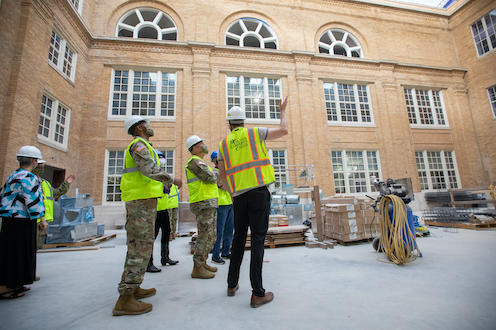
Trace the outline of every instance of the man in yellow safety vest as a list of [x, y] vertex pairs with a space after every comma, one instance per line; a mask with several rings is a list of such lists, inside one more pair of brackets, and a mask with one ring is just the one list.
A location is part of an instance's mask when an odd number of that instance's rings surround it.
[[218, 267], [209, 266], [206, 262], [208, 258], [208, 253], [212, 249], [216, 236], [217, 199], [218, 195], [217, 183], [218, 175], [203, 161], [203, 157], [208, 154], [208, 149], [201, 138], [195, 135], [191, 135], [186, 142], [186, 147], [192, 155], [185, 167], [187, 182], [189, 193], [189, 200], [190, 210], [195, 214], [197, 223], [198, 233], [193, 257], [194, 265], [191, 277], [196, 278], [208, 279], [214, 277]]
[[272, 292], [266, 292], [262, 283], [262, 269], [264, 250], [264, 243], [268, 227], [268, 222], [270, 211], [270, 195], [267, 186], [275, 181], [275, 175], [265, 145], [265, 140], [273, 140], [288, 134], [288, 126], [285, 109], [288, 103], [287, 98], [279, 104], [280, 118], [279, 127], [267, 129], [263, 127], [245, 128], [243, 123], [246, 118], [244, 110], [237, 106], [232, 107], [228, 112], [227, 119], [231, 131], [230, 135], [221, 141], [219, 145], [218, 165], [223, 186], [228, 187], [233, 196], [234, 214], [234, 233], [228, 277], [228, 285], [227, 296], [234, 296], [236, 291], [239, 287], [239, 272], [245, 248], [248, 226], [251, 231], [251, 252], [250, 275], [252, 290], [250, 306], [255, 308], [272, 301], [274, 296]]
[[[54, 220], [53, 211], [53, 204], [55, 200], [66, 193], [69, 189], [71, 184], [75, 178], [75, 175], [71, 174], [67, 178], [59, 187], [54, 189], [50, 183], [50, 182], [42, 178], [44, 171], [46, 160], [40, 160], [37, 167], [32, 170], [32, 173], [36, 175], [40, 181], [42, 186], [43, 200], [45, 207], [45, 221], [49, 223]], [[39, 222], [38, 221], [37, 242], [37, 249], [41, 249], [40, 248], [43, 242], [47, 236], [47, 230], [42, 230]], [[38, 276], [36, 280], [39, 280]]]
[[169, 241], [173, 241], [176, 237], [177, 225], [178, 216], [179, 194], [179, 189], [181, 188], [175, 185], [171, 185], [170, 192], [168, 195], [168, 200], [167, 209], [169, 217], [170, 227], [170, 236]]
[[126, 202], [126, 217], [127, 245], [128, 249], [121, 281], [118, 286], [119, 298], [113, 310], [113, 316], [126, 315], [137, 315], [152, 311], [152, 304], [144, 303], [138, 300], [152, 296], [157, 292], [154, 288], [148, 290], [140, 288], [152, 251], [154, 240], [154, 228], [157, 210], [157, 198], [164, 196], [163, 187], [173, 183], [180, 184], [180, 179], [174, 179], [160, 168], [159, 158], [152, 146], [148, 142], [150, 137], [154, 135], [153, 129], [149, 124], [149, 120], [137, 115], [133, 115], [126, 119], [124, 126], [126, 132], [135, 138], [126, 149], [120, 188], [122, 200]]
[[[154, 237], [156, 239], [160, 230], [162, 231], [161, 242], [161, 263], [164, 267], [167, 263], [171, 265], [175, 265], [180, 261], [176, 261], [169, 258], [169, 248], [170, 226], [169, 216], [167, 208], [169, 203], [170, 203], [169, 194], [172, 188], [164, 187], [165, 196], [158, 198], [157, 205], [157, 213], [155, 225], [155, 233]], [[145, 272], [161, 272], [161, 269], [157, 268], [153, 263], [153, 252]], [[159, 150], [155, 150], [158, 155], [161, 166], [165, 166], [165, 157], [164, 153]], [[177, 187], [176, 185], [172, 185], [172, 187]]]

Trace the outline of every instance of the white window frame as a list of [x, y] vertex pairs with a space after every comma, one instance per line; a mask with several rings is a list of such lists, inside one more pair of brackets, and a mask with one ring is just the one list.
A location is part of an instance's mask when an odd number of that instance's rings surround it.
[[[245, 74], [247, 75], [239, 74], [232, 74], [226, 73], [226, 116], [228, 110], [233, 106], [239, 106], [244, 109], [247, 117], [244, 123], [265, 124], [278, 124], [280, 121], [279, 100], [283, 98], [282, 89], [282, 81], [281, 77], [269, 76], [268, 75], [264, 76]], [[244, 84], [244, 78], [251, 79], [263, 79], [263, 95], [260, 99], [263, 104], [265, 111], [265, 118], [249, 118], [250, 112], [250, 106], [246, 100], [255, 99], [250, 95], [246, 95]], [[229, 86], [230, 82], [230, 78], [239, 78], [239, 84], [238, 95], [230, 95], [230, 91]], [[270, 91], [269, 86], [269, 79], [278, 81], [279, 89], [278, 91]], [[276, 118], [275, 119], [271, 119], [271, 107]]]
[[[237, 20], [230, 24], [226, 31], [224, 40], [226, 45], [228, 45], [227, 38], [237, 41], [239, 47], [250, 47], [244, 45], [244, 40], [249, 37], [256, 38], [260, 44], [259, 48], [264, 49], [275, 49], [273, 48], [266, 48], [266, 44], [273, 43], [275, 44], [276, 49], [278, 49], [278, 39], [274, 32], [267, 23], [259, 19], [253, 18], [242, 18]], [[229, 31], [238, 23], [242, 31], [240, 35]], [[271, 36], [265, 37], [259, 33], [263, 26]], [[255, 23], [256, 28], [251, 30], [246, 26], [245, 22], [251, 24]]]
[[[322, 34], [319, 39], [318, 45], [319, 49], [319, 53], [326, 54], [320, 51], [320, 48], [327, 50], [327, 54], [340, 56], [343, 56], [340, 54], [335, 54], [334, 50], [336, 47], [340, 47], [344, 49], [346, 53], [346, 57], [357, 57], [362, 58], [364, 57], [363, 50], [359, 42], [353, 35], [346, 31], [341, 29], [329, 29]], [[331, 42], [330, 44], [322, 41], [324, 36], [328, 36]], [[360, 56], [353, 56], [353, 52], [355, 52]], [[337, 38], [338, 34], [342, 34], [341, 38]], [[349, 45], [350, 41], [356, 45]]]
[[490, 87], [486, 89], [487, 90], [490, 106], [492, 110], [493, 115], [493, 119], [496, 119], [496, 85], [494, 85]]
[[[74, 83], [75, 78], [77, 58], [77, 54], [74, 49], [67, 41], [57, 30], [58, 29], [53, 28], [50, 37], [50, 42], [48, 58], [48, 64], [64, 77], [69, 79], [70, 81]], [[60, 45], [56, 55], [53, 52], [54, 46], [52, 42], [53, 34], [60, 39]], [[69, 63], [66, 59], [66, 55], [68, 51], [72, 52], [72, 63], [70, 63], [71, 67], [69, 74], [67, 74], [66, 69], [66, 63]]]
[[[279, 188], [275, 183], [272, 190], [277, 190], [282, 188], [284, 184], [288, 184], [290, 183], [288, 163], [287, 149], [277, 148], [268, 149], [268, 150], [270, 162], [274, 168], [275, 177], [276, 177], [276, 181], [279, 185]], [[280, 151], [284, 152], [284, 159], [285, 163], [284, 166], [285, 170], [281, 170], [282, 166], [274, 165], [274, 161], [273, 152], [282, 152]], [[278, 175], [280, 179], [281, 180], [277, 180]], [[284, 182], [283, 181], [283, 177], [284, 179], [285, 177]]]
[[81, 14], [83, 2], [83, 0], [68, 0], [78, 13]]
[[[496, 47], [492, 45], [491, 40], [490, 41], [492, 35], [496, 38], [496, 9], [494, 9], [488, 13], [478, 20], [470, 25], [471, 29], [475, 47], [478, 57], [480, 57], [493, 51]], [[488, 28], [486, 20], [487, 18], [493, 22], [494, 24], [493, 30], [493, 34], [491, 35], [488, 35]], [[481, 47], [477, 45], [485, 41], [489, 49], [486, 51]], [[473, 28], [479, 29], [479, 33], [476, 35]], [[484, 39], [480, 37], [480, 33], [484, 35]], [[480, 38], [480, 40], [476, 40]]]
[[[370, 174], [377, 172], [379, 177], [375, 176], [375, 180], [382, 180], [382, 174], [379, 150], [359, 150], [353, 149], [345, 150], [341, 150], [331, 149], [331, 160], [333, 175], [333, 183], [335, 187], [334, 190], [335, 195], [348, 195], [363, 196], [371, 193], [376, 191], [373, 184], [373, 178]], [[365, 173], [365, 177], [367, 192], [351, 192], [350, 183], [348, 178], [351, 173]], [[362, 152], [362, 156], [364, 169], [363, 171], [348, 171], [347, 156], [347, 152]], [[341, 155], [343, 170], [341, 171], [334, 170], [335, 164], [332, 163], [332, 152], [341, 152]], [[345, 186], [344, 185], [345, 191], [343, 192], [336, 192], [336, 187], [334, 174], [339, 174], [342, 173]], [[371, 170], [370, 167], [374, 165], [369, 163], [368, 152], [376, 152], [377, 170]]]
[[[419, 88], [403, 86], [404, 88], [404, 98], [410, 126], [411, 128], [432, 129], [450, 129], [445, 105], [442, 90], [438, 89]], [[419, 106], [417, 98], [417, 92], [422, 93], [428, 92], [427, 93], [429, 103], [428, 107], [435, 123], [431, 124], [421, 124], [421, 116], [419, 110]], [[442, 119], [445, 123], [444, 124], [440, 123], [441, 119], [439, 117], [437, 109], [434, 93], [439, 93], [439, 100]], [[413, 108], [413, 112], [414, 118], [410, 119], [410, 108]], [[412, 91], [411, 92], [412, 99], [407, 98], [408, 91]], [[415, 120], [418, 123], [411, 123], [410, 120]]]
[[[133, 114], [133, 99], [135, 72], [142, 72], [155, 73], [157, 74], [155, 98], [155, 115], [141, 115], [142, 117], [151, 119], [155, 121], [165, 121], [174, 122], [176, 121], [177, 107], [177, 71], [161, 70], [146, 68], [134, 68], [113, 68], [111, 80], [109, 100], [109, 107], [108, 120], [124, 120]], [[117, 71], [128, 71], [128, 80], [126, 85], [127, 91], [114, 91]], [[175, 115], [171, 116], [167, 115], [163, 116], [161, 114], [162, 95], [168, 97], [172, 96], [174, 105], [173, 110]], [[126, 104], [125, 110], [125, 114], [113, 114], [114, 103], [114, 94], [118, 94], [121, 98], [123, 94], [126, 94], [125, 100]], [[161, 92], [163, 87], [162, 82], [164, 74], [174, 74], [174, 92], [172, 93], [168, 92], [164, 94]], [[150, 93], [141, 93], [137, 95], [153, 95]], [[123, 99], [120, 98], [115, 101], [121, 103]], [[166, 112], [171, 111], [167, 107]]]
[[[456, 186], [452, 188], [462, 188], [454, 150], [453, 151], [433, 150], [415, 150], [415, 156], [417, 167], [417, 173], [419, 177], [421, 191], [446, 191], [450, 188], [451, 184], [451, 178], [448, 172], [453, 170], [455, 173], [454, 177], [456, 180]], [[435, 187], [432, 181], [433, 177], [431, 173], [433, 171], [438, 171], [442, 172], [445, 182], [446, 187], [444, 188]], [[437, 153], [440, 152], [440, 157], [441, 161], [442, 169], [430, 168], [435, 164], [430, 164], [428, 160], [428, 153]], [[447, 161], [446, 163], [447, 152], [450, 152], [453, 163], [453, 168], [448, 168]], [[425, 183], [422, 183], [420, 177], [425, 177], [427, 181], [427, 189], [425, 189]], [[424, 168], [419, 168], [421, 164], [419, 162], [420, 158], [423, 162]], [[420, 174], [420, 172], [425, 172], [425, 176]]]
[[[121, 201], [107, 201], [108, 178], [112, 177], [117, 178], [122, 178], [122, 174], [113, 174], [109, 175], [109, 170], [108, 172], [110, 157], [110, 152], [123, 152], [122, 161], [124, 165], [126, 148], [110, 148], [106, 150], [105, 156], [104, 177], [103, 184], [102, 205], [111, 205], [124, 204], [124, 201], [120, 200]], [[117, 169], [120, 167], [116, 164], [115, 167]], [[118, 185], [120, 190], [120, 182]], [[121, 166], [121, 172], [123, 167]], [[115, 194], [115, 191], [111, 194]]]
[[[119, 38], [119, 33], [121, 29], [129, 31], [133, 34], [132, 38], [139, 38], [139, 33], [142, 28], [154, 28], [157, 32], [157, 40], [167, 40], [169, 39], [163, 39], [163, 36], [166, 35], [175, 33], [176, 35], [175, 40], [169, 40], [170, 41], [177, 41], [178, 35], [178, 29], [176, 24], [174, 20], [166, 13], [157, 9], [153, 8], [147, 8], [137, 8], [130, 11], [123, 15], [120, 19], [116, 26], [115, 36]], [[123, 22], [132, 14], [136, 14], [139, 21], [134, 27], [130, 25]], [[149, 11], [156, 12], [156, 15], [153, 21], [146, 21], [140, 11]], [[162, 28], [158, 25], [163, 17], [170, 20], [174, 27]], [[121, 36], [124, 38], [129, 38], [127, 37]]]
[[[164, 153], [166, 161], [170, 159], [169, 157], [168, 159], [168, 153], [172, 152], [172, 165], [161, 166], [161, 169], [165, 171], [167, 173], [173, 176], [175, 176], [175, 149], [171, 148], [159, 148], [157, 149]], [[167, 167], [171, 167], [172, 169], [172, 171], [167, 171]]]
[[[49, 120], [48, 133], [48, 137], [45, 136], [43, 131], [41, 135], [39, 132], [40, 126], [38, 126], [38, 134], [37, 138], [38, 142], [63, 151], [67, 151], [67, 147], [69, 138], [70, 128], [71, 108], [61, 102], [56, 98], [49, 94], [50, 93], [45, 92], [42, 97], [40, 113], [40, 119], [44, 118], [44, 125], [47, 119]], [[51, 112], [50, 116], [47, 116], [41, 112], [44, 108], [43, 97], [52, 101], [52, 105]], [[62, 143], [55, 141], [55, 136], [58, 132], [57, 133], [57, 128], [62, 126], [64, 130], [63, 139]], [[65, 123], [61, 123], [58, 111], [60, 106], [61, 107], [66, 110]]]
[[[352, 126], [375, 127], [375, 123], [373, 113], [369, 84], [365, 83], [329, 81], [323, 81], [324, 106], [326, 111], [326, 119], [329, 126]], [[338, 85], [353, 85], [353, 95], [355, 99], [354, 103], [357, 114], [358, 121], [343, 121], [341, 116], [343, 116], [341, 107], [342, 101], [339, 100], [340, 95], [339, 94]], [[363, 104], [369, 107], [363, 111], [369, 111], [370, 122], [363, 120], [361, 105]], [[334, 116], [329, 112], [333, 110], [329, 107], [332, 102], [336, 104], [336, 112], [337, 120], [329, 120], [329, 115]], [[367, 102], [361, 102], [360, 99], [361, 98], [358, 86], [364, 87], [367, 95]], [[335, 92], [334, 95], [335, 100], [332, 100], [332, 93], [326, 93], [326, 85], [332, 85]], [[350, 101], [345, 103], [351, 103]], [[349, 116], [345, 114], [344, 116]]]

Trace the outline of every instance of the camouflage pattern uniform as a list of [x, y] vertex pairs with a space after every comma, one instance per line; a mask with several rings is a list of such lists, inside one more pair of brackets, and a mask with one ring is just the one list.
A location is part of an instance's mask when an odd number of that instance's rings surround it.
[[[66, 181], [64, 181], [58, 188], [54, 189], [52, 187], [53, 193], [53, 198], [56, 199], [63, 195], [68, 191], [70, 187], [70, 183]], [[41, 248], [43, 242], [47, 236], [47, 228], [44, 230], [41, 229], [41, 225], [39, 222], [37, 225], [37, 250]], [[40, 183], [43, 181], [47, 181], [42, 178], [38, 176]], [[47, 223], [50, 224], [50, 222]]]
[[169, 217], [170, 227], [170, 234], [169, 241], [171, 241], [176, 238], [175, 237], [176, 232], [177, 228], [178, 212], [178, 208], [175, 208], [171, 209], [167, 209]]
[[[147, 199], [140, 199], [126, 202], [126, 219], [127, 243], [128, 249], [121, 281], [118, 286], [119, 295], [128, 295], [133, 293], [143, 282], [145, 271], [152, 253], [153, 245], [155, 237], [154, 230], [157, 208], [157, 198], [151, 198]], [[162, 171], [153, 158], [145, 144], [141, 141], [137, 141], [130, 147], [130, 154], [140, 172], [147, 177], [160, 182], [167, 186], [173, 183], [173, 178], [168, 174]]]
[[[216, 240], [216, 230], [217, 208], [218, 207], [217, 198], [213, 198], [193, 203], [190, 203], [190, 210], [195, 214], [197, 223], [198, 232], [193, 259], [195, 266], [200, 266], [206, 263], [208, 258], [208, 254], [211, 250]], [[188, 164], [188, 169], [193, 173], [201, 180], [207, 183], [217, 183], [218, 175], [215, 171], [210, 170], [208, 166], [204, 162], [200, 162], [198, 159], [194, 159]]]

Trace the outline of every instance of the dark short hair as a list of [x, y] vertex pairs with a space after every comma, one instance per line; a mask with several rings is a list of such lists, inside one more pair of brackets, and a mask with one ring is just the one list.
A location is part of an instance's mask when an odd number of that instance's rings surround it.
[[19, 163], [19, 166], [29, 166], [34, 158], [19, 156], [17, 156], [17, 159]]
[[138, 125], [144, 122], [145, 122], [147, 121], [143, 120], [141, 121], [140, 121], [131, 126], [128, 131], [128, 134], [134, 136], [135, 130]]

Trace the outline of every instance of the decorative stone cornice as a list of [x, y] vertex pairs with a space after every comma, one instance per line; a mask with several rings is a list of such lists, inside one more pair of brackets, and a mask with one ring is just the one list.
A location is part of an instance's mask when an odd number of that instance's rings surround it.
[[22, 1], [22, 6], [32, 6], [37, 15], [47, 23], [51, 18], [53, 15], [53, 11], [50, 6], [53, 6], [53, 0], [33, 0], [29, 1], [25, 0], [27, 1]]
[[57, 7], [62, 11], [64, 18], [70, 22], [70, 26], [74, 27], [74, 29], [85, 44], [89, 48], [91, 44], [93, 37], [89, 29], [84, 22], [79, 14], [70, 2], [66, 0], [50, 0], [51, 3], [57, 1], [60, 5]]

